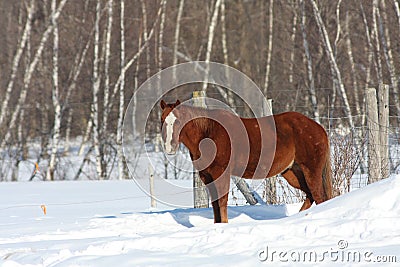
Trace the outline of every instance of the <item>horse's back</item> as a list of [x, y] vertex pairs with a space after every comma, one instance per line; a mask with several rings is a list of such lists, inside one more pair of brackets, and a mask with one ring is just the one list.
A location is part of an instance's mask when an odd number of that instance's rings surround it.
[[[300, 113], [296, 112], [286, 112], [281, 114], [275, 115], [275, 120], [277, 132], [278, 144], [280, 139], [286, 139], [290, 138], [295, 150], [296, 158], [301, 161], [306, 161], [317, 162], [326, 157], [326, 154], [329, 153], [329, 140], [326, 131], [319, 123]], [[291, 128], [290, 137], [284, 136], [287, 131], [287, 127]]]
[[286, 112], [274, 115], [275, 121], [276, 126], [278, 131], [280, 126], [288, 126], [292, 129], [294, 134], [298, 134], [319, 135], [327, 136], [325, 129], [318, 123], [312, 119], [298, 112], [290, 111], [291, 112]]

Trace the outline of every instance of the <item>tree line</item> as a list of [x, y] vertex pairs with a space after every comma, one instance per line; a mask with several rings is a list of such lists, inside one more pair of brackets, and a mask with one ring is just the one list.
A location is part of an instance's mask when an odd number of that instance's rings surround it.
[[[9, 169], [10, 161], [16, 170], [21, 161], [27, 158], [33, 143], [41, 144], [36, 161], [46, 160], [45, 179], [56, 180], [60, 155], [69, 151], [70, 139], [81, 137], [84, 160], [89, 154], [95, 157], [95, 165], [98, 180], [110, 177], [110, 165], [117, 162], [119, 179], [125, 177], [121, 144], [123, 115], [128, 102], [137, 88], [147, 79], [159, 71], [174, 64], [196, 60], [214, 61], [229, 65], [245, 73], [261, 88], [266, 96], [274, 100], [274, 112], [297, 110], [325, 124], [325, 117], [345, 117], [340, 123], [352, 129], [365, 123], [365, 117], [356, 115], [365, 113], [365, 89], [385, 83], [389, 85], [391, 123], [397, 125], [400, 112], [399, 94], [400, 52], [400, 5], [398, 0], [363, 0], [349, 1], [287, 0], [251, 1], [229, 0], [191, 1], [185, 0], [85, 0], [81, 1], [61, 0], [26, 0], [10, 1], [2, 0], [0, 4], [0, 112], [0, 138], [2, 170]], [[151, 123], [158, 126], [159, 120], [154, 116]], [[189, 97], [191, 88], [187, 88], [183, 97]], [[223, 99], [216, 90], [213, 96]]]

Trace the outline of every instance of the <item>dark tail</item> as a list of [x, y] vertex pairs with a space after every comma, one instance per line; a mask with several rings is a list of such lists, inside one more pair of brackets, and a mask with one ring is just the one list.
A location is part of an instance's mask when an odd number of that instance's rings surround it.
[[332, 198], [333, 197], [332, 192], [332, 174], [330, 158], [330, 147], [328, 142], [328, 148], [326, 154], [326, 160], [323, 171], [322, 176], [323, 187], [325, 194], [326, 199], [324, 200], [328, 200]]

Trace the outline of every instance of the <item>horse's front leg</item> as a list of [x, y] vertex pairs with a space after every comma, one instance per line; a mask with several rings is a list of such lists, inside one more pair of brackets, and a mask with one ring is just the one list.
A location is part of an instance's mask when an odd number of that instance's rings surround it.
[[205, 171], [201, 171], [199, 172], [200, 178], [206, 186], [208, 190], [209, 196], [211, 198], [212, 202], [213, 211], [214, 219], [214, 223], [220, 223], [221, 221], [221, 215], [219, 202], [217, 189], [213, 179], [211, 175], [207, 172]]
[[220, 217], [220, 221], [217, 223], [228, 223], [228, 214], [227, 210], [228, 198], [228, 193], [227, 193], [221, 197], [220, 198], [218, 201], [219, 203]]
[[[213, 209], [214, 215], [214, 223], [228, 223], [228, 213], [227, 211], [228, 197], [230, 182], [230, 177], [229, 173], [222, 171], [218, 169], [210, 172], [210, 176], [213, 178], [213, 182], [208, 184], [207, 187], [209, 191], [212, 202]], [[213, 177], [217, 177], [216, 179]]]

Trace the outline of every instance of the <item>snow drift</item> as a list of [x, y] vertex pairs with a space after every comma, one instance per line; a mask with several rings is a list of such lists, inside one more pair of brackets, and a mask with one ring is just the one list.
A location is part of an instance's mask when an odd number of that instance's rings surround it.
[[[357, 264], [397, 265], [400, 260], [400, 175], [376, 183], [331, 200], [300, 213], [292, 212], [299, 206], [251, 206], [229, 207], [229, 224], [213, 224], [212, 209], [169, 209], [160, 205], [159, 210], [148, 210], [149, 200], [131, 181], [30, 183], [0, 184], [0, 264], [5, 267], [24, 266], [137, 266], [219, 266], [223, 265], [240, 266], [293, 265], [342, 265], [349, 266]], [[48, 209], [46, 216], [39, 207], [44, 203]]]

